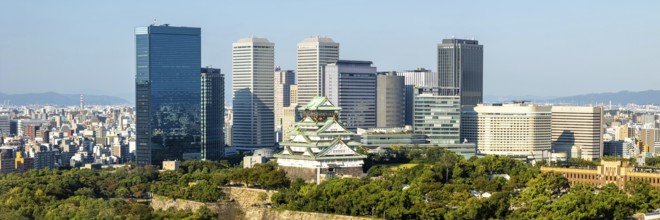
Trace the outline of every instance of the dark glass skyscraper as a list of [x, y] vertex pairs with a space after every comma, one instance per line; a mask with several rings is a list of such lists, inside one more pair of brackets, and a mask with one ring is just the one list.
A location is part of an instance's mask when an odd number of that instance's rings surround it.
[[201, 124], [201, 155], [203, 160], [218, 160], [224, 156], [224, 148], [225, 144], [223, 128], [224, 126], [224, 75], [222, 75], [220, 69], [208, 68], [201, 68]]
[[167, 25], [141, 27], [135, 28], [136, 46], [136, 161], [138, 165], [156, 164], [165, 159], [182, 159], [183, 152], [199, 152], [200, 120], [200, 85], [201, 45], [200, 28], [180, 27], [174, 27]]
[[483, 46], [479, 44], [477, 40], [451, 39], [443, 39], [442, 43], [438, 45], [438, 66], [439, 82], [438, 86], [443, 87], [456, 88], [460, 88], [461, 105], [475, 105], [483, 102]]

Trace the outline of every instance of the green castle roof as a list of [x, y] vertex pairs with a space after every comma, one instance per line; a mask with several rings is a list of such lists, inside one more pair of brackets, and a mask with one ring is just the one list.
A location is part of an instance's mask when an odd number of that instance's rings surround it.
[[332, 103], [329, 101], [327, 97], [321, 96], [317, 96], [319, 97], [314, 97], [310, 102], [305, 105], [300, 107], [299, 109], [300, 111], [309, 110], [328, 110], [337, 111], [341, 110], [341, 108], [337, 107]]

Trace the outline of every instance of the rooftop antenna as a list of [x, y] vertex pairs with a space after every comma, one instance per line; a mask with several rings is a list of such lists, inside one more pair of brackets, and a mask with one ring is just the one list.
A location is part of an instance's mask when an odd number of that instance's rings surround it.
[[153, 25], [156, 26], [157, 22], [157, 20], [155, 16], [153, 19]]

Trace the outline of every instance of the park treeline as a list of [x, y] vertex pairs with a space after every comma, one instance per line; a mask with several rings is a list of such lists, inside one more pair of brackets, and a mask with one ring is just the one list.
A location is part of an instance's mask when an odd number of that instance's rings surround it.
[[[508, 157], [490, 156], [466, 159], [451, 152], [438, 148], [430, 148], [423, 150], [400, 150], [388, 160], [407, 161], [409, 166], [378, 165], [379, 161], [371, 162], [367, 178], [357, 179], [336, 179], [317, 185], [306, 184], [300, 181], [294, 181], [289, 188], [280, 190], [271, 200], [276, 207], [285, 209], [359, 216], [370, 216], [388, 219], [623, 219], [631, 216], [635, 213], [648, 212], [660, 207], [660, 193], [646, 182], [634, 181], [621, 190], [611, 183], [598, 189], [593, 186], [578, 184], [569, 189], [568, 181], [562, 175], [554, 173], [541, 173], [538, 168]], [[501, 174], [508, 174], [508, 180]]]
[[240, 168], [240, 164], [231, 164], [226, 161], [183, 161], [178, 171], [159, 171], [153, 166], [130, 166], [98, 170], [76, 169], [52, 170], [32, 170], [25, 173], [0, 174], [0, 219], [214, 219], [218, 216], [205, 207], [197, 211], [153, 210], [148, 204], [149, 198], [154, 195], [205, 202], [216, 202], [229, 200], [219, 187], [231, 185], [240, 185], [255, 188], [278, 190], [271, 198], [272, 208], [360, 216], [370, 216], [388, 219], [624, 219], [636, 213], [652, 211], [660, 206], [660, 193], [646, 182], [632, 181], [622, 189], [610, 184], [599, 188], [589, 185], [577, 184], [570, 188], [566, 179], [559, 174], [551, 173], [541, 173], [538, 168], [512, 158], [493, 156], [466, 158], [440, 148], [415, 149], [395, 149], [387, 155], [372, 155], [366, 162], [367, 176], [362, 178], [339, 178], [326, 181], [318, 185], [300, 180], [290, 181], [274, 162], [259, 164], [252, 168]]
[[253, 187], [275, 189], [289, 186], [289, 181], [282, 171], [277, 170], [273, 163], [260, 165], [249, 169], [235, 168], [224, 162], [198, 161], [183, 161], [180, 170], [175, 171], [158, 171], [154, 166], [134, 167], [128, 166], [120, 168], [97, 170], [80, 169], [60, 170], [34, 170], [23, 173], [0, 174], [0, 219], [216, 219], [218, 215], [203, 207], [196, 212], [168, 210], [164, 211], [154, 210], [147, 203], [152, 194], [178, 199], [184, 199], [205, 202], [214, 202], [224, 200], [224, 195], [219, 187], [231, 183], [239, 183]]

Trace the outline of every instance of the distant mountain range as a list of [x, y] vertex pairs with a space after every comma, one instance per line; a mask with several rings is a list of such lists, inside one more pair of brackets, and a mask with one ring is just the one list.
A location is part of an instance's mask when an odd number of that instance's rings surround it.
[[511, 96], [507, 97], [489, 96], [485, 96], [485, 101], [489, 103], [498, 102], [509, 102], [512, 100], [526, 100], [538, 103], [565, 104], [578, 104], [576, 105], [603, 104], [608, 105], [610, 102], [614, 105], [622, 105], [634, 103], [635, 104], [653, 104], [660, 105], [660, 90], [648, 90], [636, 92], [626, 91], [604, 93], [596, 93], [579, 95], [562, 97], [549, 97], [527, 96]]
[[[0, 93], [0, 104], [4, 104], [8, 103], [14, 105], [55, 105], [64, 106], [79, 105], [80, 101], [80, 94], [61, 94], [53, 92], [49, 92], [45, 93], [38, 93], [16, 94], [10, 94]], [[99, 95], [90, 95], [84, 94], [84, 101], [86, 105], [114, 105], [133, 104], [125, 99], [113, 96]]]

